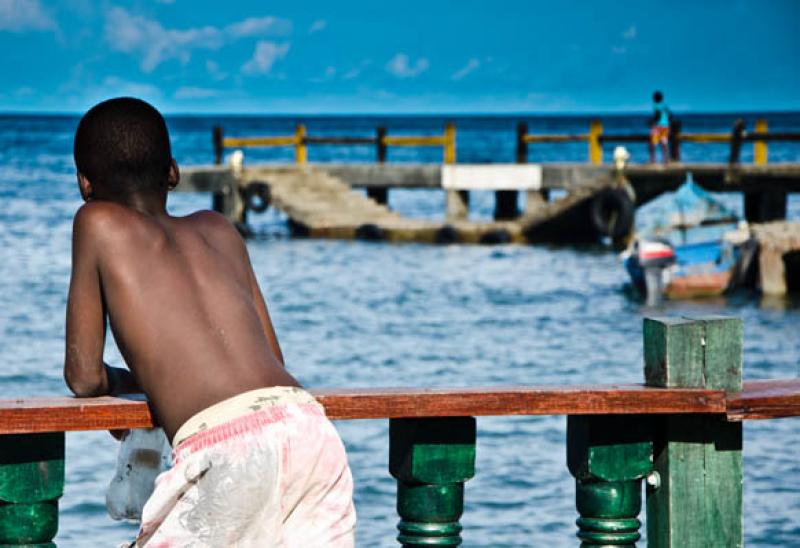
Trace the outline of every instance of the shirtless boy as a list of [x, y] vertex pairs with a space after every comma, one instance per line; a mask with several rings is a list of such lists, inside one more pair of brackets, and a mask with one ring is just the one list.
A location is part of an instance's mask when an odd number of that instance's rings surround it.
[[[145, 506], [136, 546], [183, 547], [352, 546], [355, 518], [352, 500], [352, 480], [342, 442], [322, 408], [285, 369], [282, 354], [242, 239], [226, 218], [206, 210], [178, 218], [165, 212], [167, 192], [179, 183], [179, 170], [172, 156], [167, 128], [161, 115], [151, 105], [133, 98], [117, 98], [96, 105], [82, 119], [75, 135], [74, 151], [80, 193], [85, 201], [74, 218], [72, 273], [67, 306], [65, 380], [79, 398], [142, 391], [173, 445], [174, 467], [157, 478], [155, 490]], [[107, 321], [129, 370], [110, 367], [102, 361]]]

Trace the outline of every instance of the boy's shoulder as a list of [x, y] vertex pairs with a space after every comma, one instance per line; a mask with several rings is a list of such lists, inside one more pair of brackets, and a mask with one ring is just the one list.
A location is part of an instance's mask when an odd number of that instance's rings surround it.
[[[113, 202], [99, 201], [91, 201], [82, 205], [74, 216], [73, 233], [76, 240], [93, 247], [109, 248], [123, 242], [129, 245], [133, 241], [155, 237], [166, 230], [164, 226], [156, 223], [150, 218], [128, 207]], [[199, 233], [205, 240], [219, 248], [236, 248], [243, 245], [240, 235], [232, 223], [222, 215], [213, 211], [201, 210], [182, 217], [171, 217], [183, 233], [187, 231]]]

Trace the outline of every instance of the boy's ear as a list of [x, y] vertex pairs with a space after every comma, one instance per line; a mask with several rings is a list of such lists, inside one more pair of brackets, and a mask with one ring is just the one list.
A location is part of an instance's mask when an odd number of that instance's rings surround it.
[[88, 202], [93, 198], [94, 194], [94, 190], [92, 184], [86, 176], [79, 172], [78, 171], [77, 177], [79, 188], [80, 193], [83, 200]]
[[177, 187], [179, 183], [180, 179], [180, 172], [176, 161], [172, 158], [168, 176], [168, 190], [170, 191]]

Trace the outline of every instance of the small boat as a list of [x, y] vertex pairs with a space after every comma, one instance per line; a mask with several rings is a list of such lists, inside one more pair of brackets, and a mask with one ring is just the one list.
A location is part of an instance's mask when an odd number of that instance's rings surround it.
[[689, 173], [686, 180], [676, 192], [664, 194], [641, 209], [641, 216], [645, 220], [637, 238], [623, 255], [623, 262], [633, 284], [650, 304], [656, 304], [663, 297], [678, 299], [717, 296], [740, 286], [748, 275], [757, 246], [748, 229], [734, 213], [696, 184]]

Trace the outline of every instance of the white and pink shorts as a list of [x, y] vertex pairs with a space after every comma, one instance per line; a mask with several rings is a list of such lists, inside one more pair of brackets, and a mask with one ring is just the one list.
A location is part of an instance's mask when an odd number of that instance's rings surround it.
[[143, 509], [142, 524], [135, 545], [148, 548], [285, 547], [352, 547], [354, 543], [355, 512], [352, 500], [353, 483], [343, 444], [320, 404], [308, 392], [292, 387], [274, 387], [245, 393], [214, 405], [192, 417], [176, 434], [173, 453], [174, 467], [157, 477], [154, 492]]

